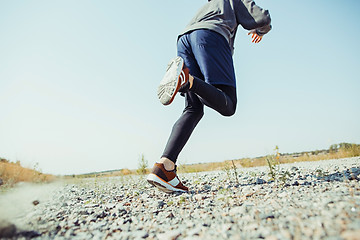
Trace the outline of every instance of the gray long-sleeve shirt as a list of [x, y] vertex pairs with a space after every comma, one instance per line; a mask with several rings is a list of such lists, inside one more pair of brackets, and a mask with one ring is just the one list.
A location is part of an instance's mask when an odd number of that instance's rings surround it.
[[254, 1], [250, 0], [211, 0], [201, 8], [195, 16], [186, 27], [180, 36], [191, 31], [198, 29], [208, 29], [217, 32], [225, 37], [229, 44], [232, 51], [233, 49], [234, 41], [238, 25], [239, 25], [248, 30], [256, 30], [258, 35], [263, 35], [271, 30], [271, 19], [268, 10], [265, 10], [256, 5]]

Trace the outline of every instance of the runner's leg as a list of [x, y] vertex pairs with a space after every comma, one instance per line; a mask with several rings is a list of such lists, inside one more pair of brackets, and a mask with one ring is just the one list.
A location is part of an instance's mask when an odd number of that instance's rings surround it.
[[[179, 154], [183, 148], [190, 137], [194, 129], [198, 123], [201, 119], [204, 113], [204, 105], [196, 94], [189, 91], [184, 94], [185, 98], [185, 108], [181, 116], [175, 123], [163, 153], [162, 157], [170, 160], [175, 163]], [[177, 48], [178, 52], [178, 56], [182, 57], [187, 68], [188, 67], [191, 75], [203, 78], [203, 76], [192, 52], [189, 40], [189, 35], [184, 35], [179, 39]]]
[[175, 163], [177, 159], [179, 154], [187, 142], [196, 126], [201, 119], [204, 113], [203, 110], [203, 104], [200, 100], [197, 95], [191, 92], [187, 92], [185, 95], [186, 106], [182, 114], [179, 118], [174, 125], [166, 146], [162, 156], [174, 162]]
[[[204, 104], [225, 116], [230, 116], [234, 114], [236, 109], [236, 88], [225, 84], [216, 84], [212, 85], [202, 80], [203, 79], [209, 79], [209, 77], [204, 77], [203, 73], [204, 71], [207, 75], [212, 74], [207, 70], [213, 66], [204, 66], [205, 72], [199, 65], [197, 59], [200, 59], [201, 64], [203, 65], [211, 59], [207, 59], [213, 56], [206, 56], [207, 51], [203, 48], [202, 44], [198, 45], [197, 56], [194, 55], [193, 48], [190, 33], [181, 37], [178, 42], [178, 56], [184, 58], [185, 66], [189, 68], [190, 74], [195, 77], [191, 91], [185, 92], [185, 109], [180, 117], [174, 125], [166, 146], [164, 151], [162, 157], [170, 160], [175, 163], [179, 154], [187, 142], [196, 126], [201, 119], [204, 113], [203, 110]], [[230, 53], [230, 60], [226, 59], [227, 62], [226, 69], [230, 68], [230, 75], [226, 74], [225, 78], [235, 81], [235, 76], [233, 72], [232, 58]], [[222, 78], [224, 76], [215, 73], [216, 77]], [[220, 40], [223, 44], [223, 37], [220, 35]], [[224, 56], [228, 58], [228, 52], [226, 52]], [[196, 43], [196, 39], [192, 40]], [[220, 68], [223, 66], [218, 66], [216, 67]]]
[[209, 84], [198, 78], [194, 78], [194, 82], [190, 92], [196, 93], [199, 96], [201, 101], [207, 106], [215, 110], [224, 116], [231, 116], [235, 113], [236, 109], [237, 99], [236, 92], [236, 88], [231, 86], [225, 85], [213, 85]]

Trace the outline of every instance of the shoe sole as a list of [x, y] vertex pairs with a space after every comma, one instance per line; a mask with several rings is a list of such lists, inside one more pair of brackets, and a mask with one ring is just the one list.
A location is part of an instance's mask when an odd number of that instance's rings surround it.
[[151, 173], [151, 174], [148, 175], [147, 180], [150, 184], [158, 188], [158, 189], [167, 193], [178, 192], [187, 192], [187, 191], [180, 189], [174, 187], [160, 178], [156, 175]]
[[174, 98], [180, 87], [179, 80], [179, 76], [181, 75], [182, 69], [184, 65], [184, 61], [181, 57], [177, 57], [169, 62], [166, 72], [158, 88], [158, 97], [160, 101], [163, 105], [169, 105], [174, 99]]

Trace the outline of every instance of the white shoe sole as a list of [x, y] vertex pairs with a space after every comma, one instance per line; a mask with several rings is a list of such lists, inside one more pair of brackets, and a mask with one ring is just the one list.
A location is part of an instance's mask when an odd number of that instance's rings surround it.
[[147, 176], [147, 180], [148, 182], [162, 191], [167, 192], [165, 193], [180, 192], [187, 192], [184, 190], [176, 188], [164, 181], [156, 175], [152, 173]]
[[181, 82], [179, 85], [179, 76], [181, 75], [183, 66], [184, 66], [184, 60], [180, 57], [178, 56], [169, 62], [166, 73], [161, 81], [159, 86], [158, 89], [158, 97], [160, 101], [163, 105], [169, 105], [173, 100], [181, 84]]

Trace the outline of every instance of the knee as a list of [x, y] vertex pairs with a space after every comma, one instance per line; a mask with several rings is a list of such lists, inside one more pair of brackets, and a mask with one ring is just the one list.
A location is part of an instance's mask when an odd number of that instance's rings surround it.
[[234, 115], [236, 111], [236, 107], [232, 108], [230, 108], [225, 110], [225, 111], [219, 113], [223, 116], [228, 117], [229, 117]]

